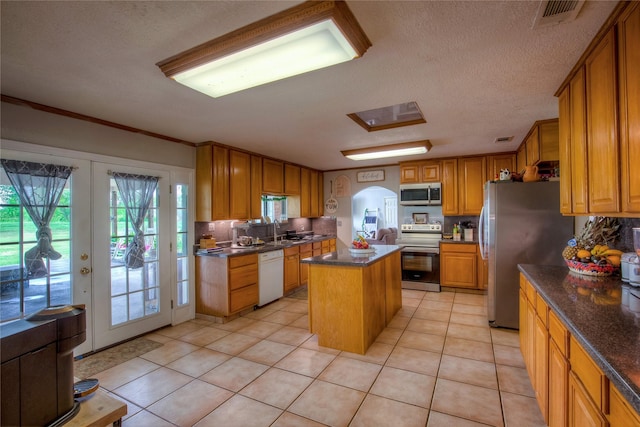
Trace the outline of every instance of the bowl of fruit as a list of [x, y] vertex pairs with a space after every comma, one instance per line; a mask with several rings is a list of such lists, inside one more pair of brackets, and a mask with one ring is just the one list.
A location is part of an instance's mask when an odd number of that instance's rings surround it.
[[562, 252], [562, 256], [570, 271], [581, 275], [605, 277], [619, 272], [621, 259], [622, 251], [608, 247], [607, 243], [617, 240], [620, 225], [616, 218], [605, 217], [596, 217], [588, 220], [583, 229], [570, 240]]
[[375, 248], [371, 247], [364, 237], [359, 236], [351, 242], [352, 244], [349, 250], [352, 254], [370, 254], [375, 252]]

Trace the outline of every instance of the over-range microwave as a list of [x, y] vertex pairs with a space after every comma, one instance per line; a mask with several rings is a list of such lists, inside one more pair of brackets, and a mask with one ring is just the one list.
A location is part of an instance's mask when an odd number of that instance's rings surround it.
[[405, 184], [400, 185], [399, 189], [400, 191], [400, 205], [441, 205], [442, 201], [441, 182], [433, 182], [431, 183]]

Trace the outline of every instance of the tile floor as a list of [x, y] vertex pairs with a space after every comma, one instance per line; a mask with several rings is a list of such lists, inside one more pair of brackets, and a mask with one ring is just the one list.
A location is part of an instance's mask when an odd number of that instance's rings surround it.
[[218, 324], [198, 319], [151, 333], [146, 338], [162, 342], [163, 346], [96, 375], [102, 387], [128, 403], [128, 414], [123, 421], [123, 426], [223, 426], [227, 427], [341, 426], [543, 426], [544, 422], [536, 403], [520, 352], [517, 331], [488, 328], [485, 296], [463, 293], [403, 290], [403, 307], [364, 356], [317, 346], [317, 337], [309, 333], [306, 301], [297, 297], [286, 298], [225, 324]]

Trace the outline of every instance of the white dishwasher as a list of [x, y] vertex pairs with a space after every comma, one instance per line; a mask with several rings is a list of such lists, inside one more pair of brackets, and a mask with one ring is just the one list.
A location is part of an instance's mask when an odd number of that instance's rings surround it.
[[283, 253], [283, 249], [265, 252], [258, 255], [259, 278], [259, 301], [258, 305], [262, 306], [282, 297], [284, 284], [284, 251]]

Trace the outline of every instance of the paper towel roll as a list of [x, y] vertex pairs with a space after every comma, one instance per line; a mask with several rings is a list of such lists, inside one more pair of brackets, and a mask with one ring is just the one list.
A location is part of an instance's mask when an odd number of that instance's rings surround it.
[[468, 229], [464, 229], [464, 240], [467, 241], [473, 241], [473, 229], [471, 228], [466, 228]]

